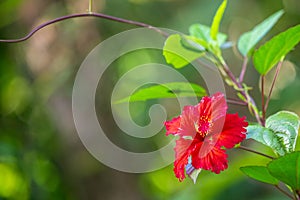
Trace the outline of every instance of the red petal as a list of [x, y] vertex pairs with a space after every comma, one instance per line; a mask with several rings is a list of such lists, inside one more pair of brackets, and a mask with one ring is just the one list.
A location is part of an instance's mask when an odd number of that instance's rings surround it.
[[226, 117], [225, 123], [223, 129], [223, 130], [220, 135], [219, 133], [218, 144], [219, 146], [223, 146], [226, 148], [232, 148], [237, 144], [243, 141], [246, 137], [246, 128], [248, 125], [249, 124], [245, 121], [245, 117], [240, 118], [238, 115], [239, 114], [227, 114]]
[[214, 121], [222, 119], [225, 121], [225, 118], [227, 110], [227, 106], [225, 98], [223, 93], [218, 92], [212, 96], [212, 113], [211, 115], [212, 119], [212, 123], [214, 123]]
[[167, 131], [166, 134], [167, 135], [171, 134], [175, 135], [179, 135], [180, 137], [189, 136], [192, 138], [194, 137], [197, 132], [196, 126], [199, 118], [199, 113], [198, 109], [194, 106], [185, 106], [184, 108], [181, 116], [171, 119], [173, 120], [167, 121], [165, 122], [165, 126]]
[[199, 120], [200, 116], [206, 117], [210, 119], [211, 117], [211, 106], [212, 102], [211, 97], [208, 97], [206, 96], [202, 98], [200, 102], [196, 106], [199, 111], [198, 111], [199, 113], [198, 118]]
[[[228, 166], [227, 161], [227, 155], [225, 152], [225, 150], [220, 148], [221, 147], [215, 146], [211, 147], [209, 143], [203, 143], [203, 145], [194, 152], [192, 154], [192, 165], [197, 169], [201, 168], [207, 170], [209, 170], [217, 174], [218, 174], [223, 170], [227, 169]], [[209, 151], [206, 150], [209, 149]]]
[[177, 140], [176, 141], [176, 145], [174, 149], [175, 151], [175, 160], [181, 159], [182, 156], [187, 153], [187, 154], [191, 154], [190, 153], [191, 146], [193, 142], [192, 140], [188, 140], [180, 138]]
[[[216, 93], [211, 97], [203, 97], [200, 102], [200, 103], [195, 106], [185, 106], [183, 110], [182, 115], [171, 120], [164, 122], [167, 130], [166, 135], [172, 134], [175, 135], [179, 135], [180, 137], [189, 136], [193, 138], [198, 131], [202, 133], [207, 133], [212, 123], [216, 120], [221, 118], [225, 118], [227, 107], [226, 100], [225, 102], [224, 94], [220, 93]], [[221, 128], [219, 132], [221, 132]]]
[[166, 133], [167, 136], [170, 134], [176, 135], [179, 130], [180, 126], [181, 117], [179, 115], [178, 117], [171, 119], [173, 120], [168, 121], [167, 120], [164, 124], [166, 128], [167, 132]]
[[191, 152], [189, 149], [190, 145], [191, 147], [192, 140], [188, 140], [182, 139], [181, 138], [176, 141], [176, 145], [174, 149], [175, 151], [175, 157], [174, 168], [174, 172], [177, 178], [181, 181], [185, 178], [185, 166], [187, 165], [188, 161], [188, 157], [189, 157]]
[[180, 137], [189, 136], [193, 138], [197, 132], [197, 124], [199, 117], [199, 112], [196, 106], [185, 106], [182, 113], [181, 118], [182, 119], [181, 121], [180, 130], [178, 134]]
[[[227, 160], [227, 155], [221, 147], [232, 148], [236, 144], [241, 142], [246, 137], [245, 133], [246, 131], [245, 127], [248, 125], [244, 118], [239, 118], [237, 114], [226, 114], [227, 106], [225, 99], [224, 94], [220, 93], [216, 93], [211, 97], [203, 97], [200, 102], [200, 103], [195, 106], [185, 106], [181, 115], [169, 121], [165, 122], [165, 124], [167, 131], [166, 135], [172, 134], [177, 135], [181, 137], [176, 141], [175, 152], [174, 172], [177, 178], [181, 181], [185, 178], [185, 168], [188, 163], [188, 160], [191, 155], [192, 161], [192, 165], [197, 169], [201, 168], [206, 170], [210, 170], [217, 174], [228, 167]], [[193, 140], [186, 140], [185, 136], [189, 136]]]
[[205, 136], [208, 132], [212, 132], [210, 130], [212, 126], [217, 120], [222, 123], [222, 125], [217, 132], [221, 132], [225, 119], [227, 108], [226, 100], [225, 99], [224, 94], [220, 93], [215, 93], [217, 94], [212, 95], [212, 97], [206, 97], [202, 98], [201, 102], [197, 105], [200, 113], [198, 125], [198, 131], [201, 133], [205, 133]]
[[173, 168], [176, 177], [178, 178], [180, 182], [184, 180], [186, 178], [185, 173], [185, 167], [188, 163], [188, 157], [190, 156], [186, 155], [185, 156], [178, 160], [175, 160], [174, 165], [174, 170]]
[[203, 97], [198, 105], [196, 105], [199, 115], [197, 117], [197, 125], [198, 131], [203, 139], [208, 132], [211, 124], [211, 108], [212, 102], [210, 97]]

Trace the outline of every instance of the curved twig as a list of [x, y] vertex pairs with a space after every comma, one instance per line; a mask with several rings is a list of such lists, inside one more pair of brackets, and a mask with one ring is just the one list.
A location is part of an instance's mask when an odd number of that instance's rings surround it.
[[265, 96], [264, 92], [265, 93], [264, 89], [265, 83], [265, 75], [261, 75], [261, 96], [262, 112], [262, 125], [265, 126], [266, 113], [265, 104]]
[[242, 68], [241, 73], [240, 71], [239, 82], [242, 83], [243, 82], [247, 67], [248, 59], [248, 58], [249, 57], [245, 56], [243, 61]]
[[274, 159], [276, 158], [273, 157], [268, 155], [254, 150], [246, 147], [245, 146], [241, 146], [241, 144], [238, 148], [246, 151], [260, 155], [273, 160]]
[[[240, 89], [240, 93], [247, 99], [247, 103], [248, 105], [251, 104], [256, 108], [256, 104], [253, 98], [247, 93], [243, 87], [242, 83], [241, 83], [238, 81], [237, 80], [227, 64], [223, 58], [221, 58], [220, 62], [222, 65], [225, 72], [231, 80], [235, 85], [236, 87]], [[257, 110], [250, 107], [251, 110], [250, 111], [252, 110], [255, 116], [257, 121], [259, 124], [263, 124], [263, 123]]]
[[25, 36], [21, 38], [17, 39], [0, 39], [0, 42], [11, 43], [16, 43], [25, 41], [32, 37], [36, 32], [45, 27], [58, 22], [73, 18], [86, 17], [95, 17], [102, 18], [110, 20], [133, 25], [143, 27], [154, 30], [155, 31], [165, 36], [169, 35], [158, 28], [151, 25], [140, 22], [125, 19], [112, 16], [100, 13], [94, 13], [90, 12], [92, 13], [81, 13], [68, 15], [60, 17], [57, 18], [46, 22], [41, 24], [33, 29]]
[[244, 106], [246, 106], [249, 105], [245, 102], [238, 100], [230, 98], [227, 98], [227, 102], [230, 104], [239, 105]]

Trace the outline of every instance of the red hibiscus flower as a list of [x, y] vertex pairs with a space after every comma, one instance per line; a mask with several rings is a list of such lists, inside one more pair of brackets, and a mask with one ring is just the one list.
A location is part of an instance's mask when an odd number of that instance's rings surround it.
[[181, 181], [185, 178], [185, 170], [188, 175], [195, 169], [202, 169], [209, 170], [217, 174], [228, 167], [227, 155], [224, 148], [232, 148], [237, 144], [244, 140], [246, 136], [246, 131], [245, 127], [249, 124], [245, 121], [245, 117], [240, 118], [237, 114], [226, 114], [227, 106], [225, 99], [224, 94], [220, 93], [216, 93], [210, 97], [203, 97], [199, 104], [195, 106], [185, 106], [181, 115], [169, 121], [165, 121], [166, 135], [170, 134], [179, 136], [179, 138], [176, 142], [175, 153], [174, 172], [177, 178]]

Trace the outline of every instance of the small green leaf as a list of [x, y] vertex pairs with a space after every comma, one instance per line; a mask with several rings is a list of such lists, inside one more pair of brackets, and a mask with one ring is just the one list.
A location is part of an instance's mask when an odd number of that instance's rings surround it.
[[275, 133], [276, 133], [276, 137], [280, 140], [281, 144], [283, 145], [286, 152], [291, 152], [295, 150], [297, 135], [298, 137], [299, 123], [300, 123], [298, 115], [292, 112], [286, 111], [281, 111], [267, 118], [266, 123], [266, 128], [270, 129], [271, 130]]
[[202, 40], [209, 42], [211, 41], [210, 34], [210, 27], [200, 24], [194, 24], [189, 27], [189, 31], [190, 35], [200, 39], [204, 39]]
[[243, 56], [247, 56], [247, 55], [252, 48], [262, 39], [275, 24], [283, 14], [284, 12], [281, 10], [280, 10], [269, 17], [259, 24], [255, 26], [252, 30], [241, 35], [238, 42], [238, 48], [241, 53]]
[[298, 44], [300, 40], [300, 25], [297, 25], [281, 33], [274, 37], [259, 48], [254, 54], [253, 59], [254, 65], [256, 69], [261, 75], [265, 75], [267, 73], [290, 51], [294, 48], [294, 46]]
[[217, 39], [217, 35], [219, 31], [219, 26], [225, 10], [227, 5], [227, 0], [224, 0], [218, 9], [214, 17], [211, 27], [210, 35], [213, 40], [216, 41]]
[[189, 97], [201, 97], [206, 96], [206, 92], [205, 89], [200, 86], [196, 84], [185, 82], [171, 82], [173, 83], [168, 83], [164, 84], [151, 86], [146, 88], [143, 88], [137, 91], [130, 96], [122, 99], [115, 102], [113, 103], [133, 102], [140, 101], [144, 101], [152, 99], [167, 98]]
[[260, 125], [249, 125], [247, 128], [247, 139], [254, 139], [254, 140], [263, 144], [270, 147], [276, 154], [283, 155], [287, 152], [286, 151], [283, 144], [282, 144], [280, 140], [273, 131]]
[[167, 62], [167, 63], [171, 64], [176, 68], [181, 68], [185, 66], [194, 60], [204, 55], [204, 52], [200, 52], [195, 50], [196, 49], [191, 49], [185, 46], [187, 41], [183, 41], [181, 36], [178, 34], [174, 34], [169, 36], [165, 42], [165, 44], [163, 50], [163, 54]]
[[271, 175], [275, 177], [279, 180], [285, 183], [290, 186], [295, 190], [299, 190], [300, 188], [300, 152], [292, 152], [294, 153], [287, 154], [284, 156], [270, 162], [267, 167]]
[[278, 185], [279, 181], [270, 174], [267, 168], [268, 167], [262, 166], [244, 166], [246, 167], [241, 167], [240, 170], [249, 177], [262, 182], [274, 185]]
[[[199, 39], [201, 39], [207, 42], [207, 43], [211, 43], [212, 41], [210, 34], [211, 30], [210, 27], [200, 24], [194, 24], [189, 27], [189, 31], [190, 35], [195, 37]], [[217, 42], [219, 46], [220, 46], [225, 43], [226, 39], [227, 39], [227, 35], [223, 33], [218, 33], [217, 36]]]

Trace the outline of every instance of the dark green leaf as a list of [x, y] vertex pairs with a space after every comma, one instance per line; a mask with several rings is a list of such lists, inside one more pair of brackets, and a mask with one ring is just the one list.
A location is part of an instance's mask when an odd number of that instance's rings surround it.
[[266, 121], [266, 127], [259, 125], [249, 125], [247, 128], [247, 139], [253, 139], [259, 142], [272, 148], [275, 153], [282, 156], [295, 150], [296, 143], [296, 139], [298, 134], [299, 124], [299, 117], [294, 113], [286, 111], [281, 111], [269, 117]]
[[184, 82], [173, 82], [171, 83], [162, 84], [160, 85], [156, 85], [141, 89], [137, 91], [130, 96], [120, 100], [119, 100], [114, 103], [133, 102], [140, 101], [144, 101], [152, 99], [167, 98], [189, 97], [201, 97], [206, 96], [206, 92], [205, 89], [200, 86], [196, 84]]
[[283, 144], [282, 144], [280, 140], [273, 131], [260, 125], [249, 125], [247, 128], [247, 139], [253, 139], [265, 145], [270, 147], [276, 154], [283, 155], [287, 152], [286, 151]]
[[270, 174], [267, 168], [268, 167], [262, 166], [244, 166], [246, 167], [241, 167], [240, 170], [249, 177], [262, 182], [274, 185], [278, 185], [278, 183], [279, 181]]
[[298, 115], [292, 112], [285, 111], [281, 111], [269, 117], [266, 121], [266, 127], [271, 130], [275, 133], [277, 138], [279, 138], [280, 142], [283, 146], [286, 152], [291, 152], [295, 150], [296, 142], [297, 137], [299, 128], [299, 123], [300, 123]]
[[282, 59], [283, 59], [286, 54], [294, 48], [294, 46], [298, 44], [300, 40], [300, 25], [297, 25], [297, 26], [290, 28], [284, 32], [281, 33], [274, 37], [259, 48], [254, 54], [253, 59], [254, 65], [256, 69], [261, 75], [265, 75], [267, 73]]
[[279, 180], [285, 183], [290, 186], [295, 190], [299, 190], [300, 188], [300, 152], [293, 152], [270, 162], [267, 167], [270, 172], [272, 176], [276, 177]]
[[272, 15], [256, 26], [255, 26], [253, 30], [250, 31], [243, 34], [239, 39], [238, 44], [238, 48], [241, 53], [243, 56], [247, 56], [247, 55], [252, 48], [263, 38], [279, 19], [282, 15], [284, 12], [281, 10]]
[[182, 37], [178, 34], [174, 34], [174, 35], [169, 36], [166, 41], [163, 50], [163, 54], [167, 62], [167, 63], [171, 64], [176, 68], [181, 68], [185, 66], [194, 60], [204, 55], [204, 53], [202, 52], [197, 51], [194, 49], [188, 48], [183, 45], [187, 45], [186, 41], [182, 41]]
[[211, 26], [211, 29], [210, 34], [211, 38], [215, 41], [217, 40], [217, 35], [219, 31], [219, 26], [225, 10], [227, 5], [227, 0], [224, 0], [218, 9], [214, 17], [213, 22]]

